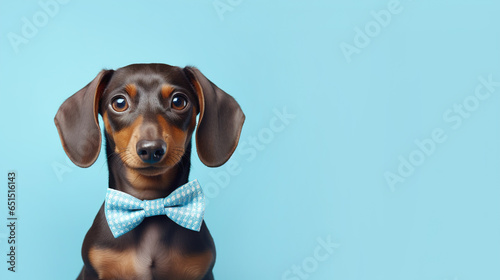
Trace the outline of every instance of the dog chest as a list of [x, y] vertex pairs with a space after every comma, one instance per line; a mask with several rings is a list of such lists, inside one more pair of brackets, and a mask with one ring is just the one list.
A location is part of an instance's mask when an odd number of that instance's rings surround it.
[[[101, 279], [181, 279], [190, 280], [203, 279], [214, 263], [214, 249], [206, 243], [202, 233], [180, 230], [171, 230], [176, 228], [166, 217], [148, 218], [139, 228], [124, 236], [127, 239], [116, 239], [114, 246], [105, 248], [95, 246], [90, 248], [88, 256], [90, 263]], [[185, 247], [190, 244], [197, 244], [197, 250], [193, 251]], [[134, 244], [129, 246], [122, 246], [125, 244]], [[136, 243], [130, 242], [133, 240], [139, 241]], [[119, 250], [111, 248], [126, 248]]]
[[100, 279], [164, 279], [193, 280], [202, 279], [208, 271], [213, 261], [213, 254], [209, 251], [189, 255], [176, 251], [164, 251], [161, 253], [152, 253], [147, 255], [139, 250], [133, 249], [129, 249], [121, 251], [109, 249], [92, 248], [89, 252], [89, 259]]

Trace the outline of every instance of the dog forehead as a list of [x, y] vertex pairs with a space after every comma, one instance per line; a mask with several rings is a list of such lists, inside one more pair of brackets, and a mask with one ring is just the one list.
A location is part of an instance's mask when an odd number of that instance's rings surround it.
[[113, 89], [122, 88], [130, 84], [135, 85], [146, 90], [155, 90], [162, 87], [163, 85], [167, 85], [184, 88], [187, 90], [191, 90], [191, 85], [182, 68], [165, 64], [133, 64], [117, 69], [114, 73], [108, 85], [108, 89]]

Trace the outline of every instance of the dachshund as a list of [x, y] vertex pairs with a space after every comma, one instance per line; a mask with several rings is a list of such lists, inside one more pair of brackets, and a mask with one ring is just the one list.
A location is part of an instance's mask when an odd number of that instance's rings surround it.
[[[232, 155], [238, 144], [245, 116], [236, 100], [207, 79], [197, 68], [189, 66], [183, 68], [164, 64], [133, 64], [114, 70], [102, 70], [90, 83], [63, 102], [54, 119], [64, 150], [73, 163], [80, 167], [89, 167], [95, 162], [100, 152], [101, 142], [101, 133], [98, 117], [99, 113], [103, 120], [109, 178], [109, 189], [120, 191], [141, 200], [152, 200], [166, 197], [183, 185], [187, 183], [190, 169], [191, 137], [196, 126], [196, 146], [199, 159], [208, 167], [222, 166]], [[164, 215], [146, 217], [137, 227], [118, 237], [113, 236], [106, 219], [104, 202], [85, 237], [82, 248], [83, 267], [77, 279], [150, 279], [207, 280], [214, 279], [213, 270], [216, 255], [214, 242], [204, 220], [198, 231], [184, 228]]]

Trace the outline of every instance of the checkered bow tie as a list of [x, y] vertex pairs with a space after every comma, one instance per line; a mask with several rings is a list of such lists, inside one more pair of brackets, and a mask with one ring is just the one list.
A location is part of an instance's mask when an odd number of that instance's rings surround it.
[[167, 197], [153, 200], [141, 200], [123, 192], [112, 189], [108, 189], [105, 201], [105, 214], [108, 225], [114, 237], [116, 238], [126, 233], [134, 228], [138, 225], [147, 217], [161, 215], [165, 215], [181, 226], [194, 231], [199, 231], [203, 220], [205, 208], [205, 197], [201, 188], [197, 180], [194, 180], [179, 187]]

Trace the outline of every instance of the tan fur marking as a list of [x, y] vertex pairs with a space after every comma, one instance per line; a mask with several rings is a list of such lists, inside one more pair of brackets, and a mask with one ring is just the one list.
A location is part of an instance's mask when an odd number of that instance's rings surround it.
[[189, 130], [192, 131], [194, 131], [194, 129], [196, 125], [196, 118], [197, 114], [196, 110], [193, 110], [191, 122], [189, 126]]
[[200, 84], [196, 79], [192, 79], [191, 81], [195, 88], [197, 95], [199, 103], [199, 107], [200, 115], [199, 124], [200, 122], [204, 112], [205, 103], [204, 102], [204, 97], [202, 88]]
[[181, 277], [184, 277], [188, 279], [201, 279], [206, 273], [211, 265], [213, 261], [213, 254], [208, 251], [207, 252], [194, 256], [189, 256], [183, 259], [181, 263], [178, 263], [179, 272], [181, 273]]
[[195, 255], [185, 255], [178, 251], [174, 251], [168, 260], [168, 263], [165, 264], [164, 268], [168, 268], [168, 275], [172, 277], [168, 279], [185, 280], [201, 280], [213, 263], [214, 259], [212, 252], [208, 251]]
[[89, 259], [93, 267], [97, 272], [99, 276], [99, 279], [130, 279], [137, 276], [137, 270], [136, 268], [137, 258], [134, 250], [119, 251], [108, 249], [100, 249], [94, 247], [89, 250]]
[[135, 85], [133, 84], [127, 84], [125, 87], [126, 92], [133, 98], [135, 98], [135, 97], [137, 93], [137, 89]]
[[107, 111], [105, 111], [102, 116], [105, 127], [105, 130], [109, 133], [111, 133], [112, 132], [108, 117]]
[[172, 86], [168, 85], [163, 85], [161, 91], [162, 97], [164, 98], [168, 98], [170, 95], [174, 90], [174, 88]]
[[168, 166], [173, 166], [181, 160], [182, 156], [185, 152], [185, 148], [186, 142], [188, 135], [190, 136], [189, 131], [184, 131], [177, 127], [168, 123], [165, 118], [160, 115], [157, 115], [158, 124], [161, 128], [162, 133], [162, 137], [167, 144], [167, 148], [166, 157], [164, 160]]
[[134, 135], [138, 135], [137, 131], [142, 123], [144, 118], [140, 115], [130, 126], [126, 127], [119, 131], [115, 132], [112, 134], [115, 145], [115, 152], [118, 153], [124, 152], [129, 146], [129, 151], [135, 151], [136, 140], [132, 139]]

